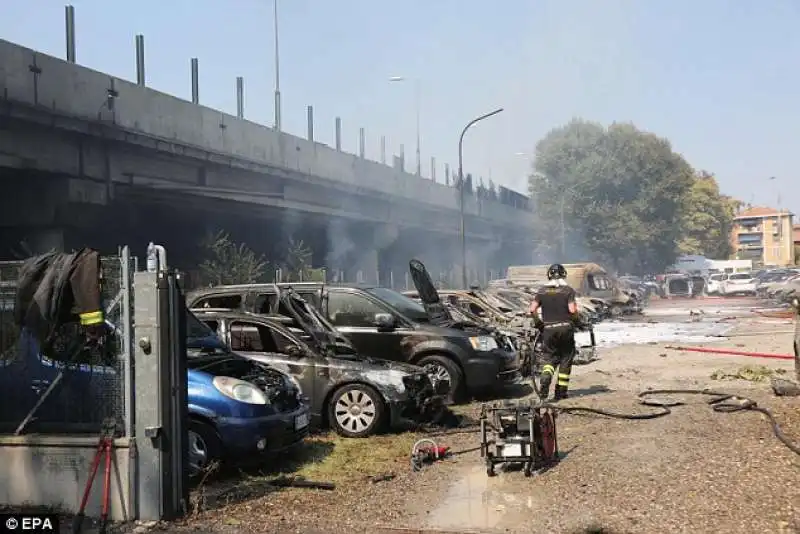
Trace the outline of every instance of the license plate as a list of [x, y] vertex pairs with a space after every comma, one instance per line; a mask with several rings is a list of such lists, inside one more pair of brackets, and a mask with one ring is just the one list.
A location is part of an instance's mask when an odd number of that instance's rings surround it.
[[308, 414], [302, 414], [304, 415], [300, 415], [295, 418], [295, 430], [299, 430], [304, 428], [308, 426], [309, 422], [309, 418]]
[[507, 444], [503, 446], [502, 456], [507, 457], [518, 457], [522, 456], [522, 444]]

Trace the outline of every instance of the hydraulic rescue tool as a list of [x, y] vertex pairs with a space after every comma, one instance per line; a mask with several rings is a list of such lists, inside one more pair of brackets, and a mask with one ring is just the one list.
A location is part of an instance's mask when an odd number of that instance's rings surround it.
[[445, 458], [450, 456], [450, 448], [445, 446], [439, 446], [434, 440], [427, 438], [423, 438], [416, 442], [412, 448], [411, 457], [411, 465], [413, 471], [420, 471], [424, 466]]
[[480, 415], [481, 455], [484, 459], [488, 476], [494, 476], [496, 464], [523, 464], [525, 477], [530, 477], [534, 471], [548, 467], [558, 461], [558, 451], [556, 427], [556, 413], [554, 409], [541, 403], [533, 404], [523, 401], [515, 403], [507, 401], [501, 405], [482, 406]]

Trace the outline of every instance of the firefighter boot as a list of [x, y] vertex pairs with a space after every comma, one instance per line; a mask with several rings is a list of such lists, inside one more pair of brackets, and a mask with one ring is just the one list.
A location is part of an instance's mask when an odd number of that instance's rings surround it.
[[559, 400], [563, 400], [568, 398], [568, 386], [560, 385], [556, 385], [554, 395], [554, 400], [558, 401]]
[[544, 400], [549, 397], [549, 393], [550, 387], [553, 377], [555, 373], [555, 367], [549, 364], [545, 364], [542, 368], [540, 376], [539, 385], [539, 390], [538, 392], [541, 399]]

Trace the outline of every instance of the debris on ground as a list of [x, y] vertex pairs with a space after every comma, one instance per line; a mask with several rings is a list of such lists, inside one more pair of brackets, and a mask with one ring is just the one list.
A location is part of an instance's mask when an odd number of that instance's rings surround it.
[[744, 380], [752, 382], [764, 382], [777, 375], [782, 375], [786, 374], [786, 369], [774, 369], [761, 365], [745, 365], [733, 371], [717, 370], [712, 373], [710, 377], [713, 380]]
[[800, 396], [800, 384], [792, 381], [773, 377], [771, 380], [771, 386], [776, 396]]

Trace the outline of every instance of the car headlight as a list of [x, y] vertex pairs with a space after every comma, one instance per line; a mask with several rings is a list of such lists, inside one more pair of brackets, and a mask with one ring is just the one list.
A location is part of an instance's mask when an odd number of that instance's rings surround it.
[[264, 405], [269, 404], [268, 399], [264, 393], [254, 385], [248, 382], [230, 377], [218, 376], [213, 379], [212, 383], [217, 390], [228, 398], [244, 403], [258, 405]]
[[493, 337], [489, 336], [477, 336], [475, 337], [470, 337], [469, 339], [470, 343], [475, 350], [487, 352], [492, 350], [498, 348], [497, 342]]

